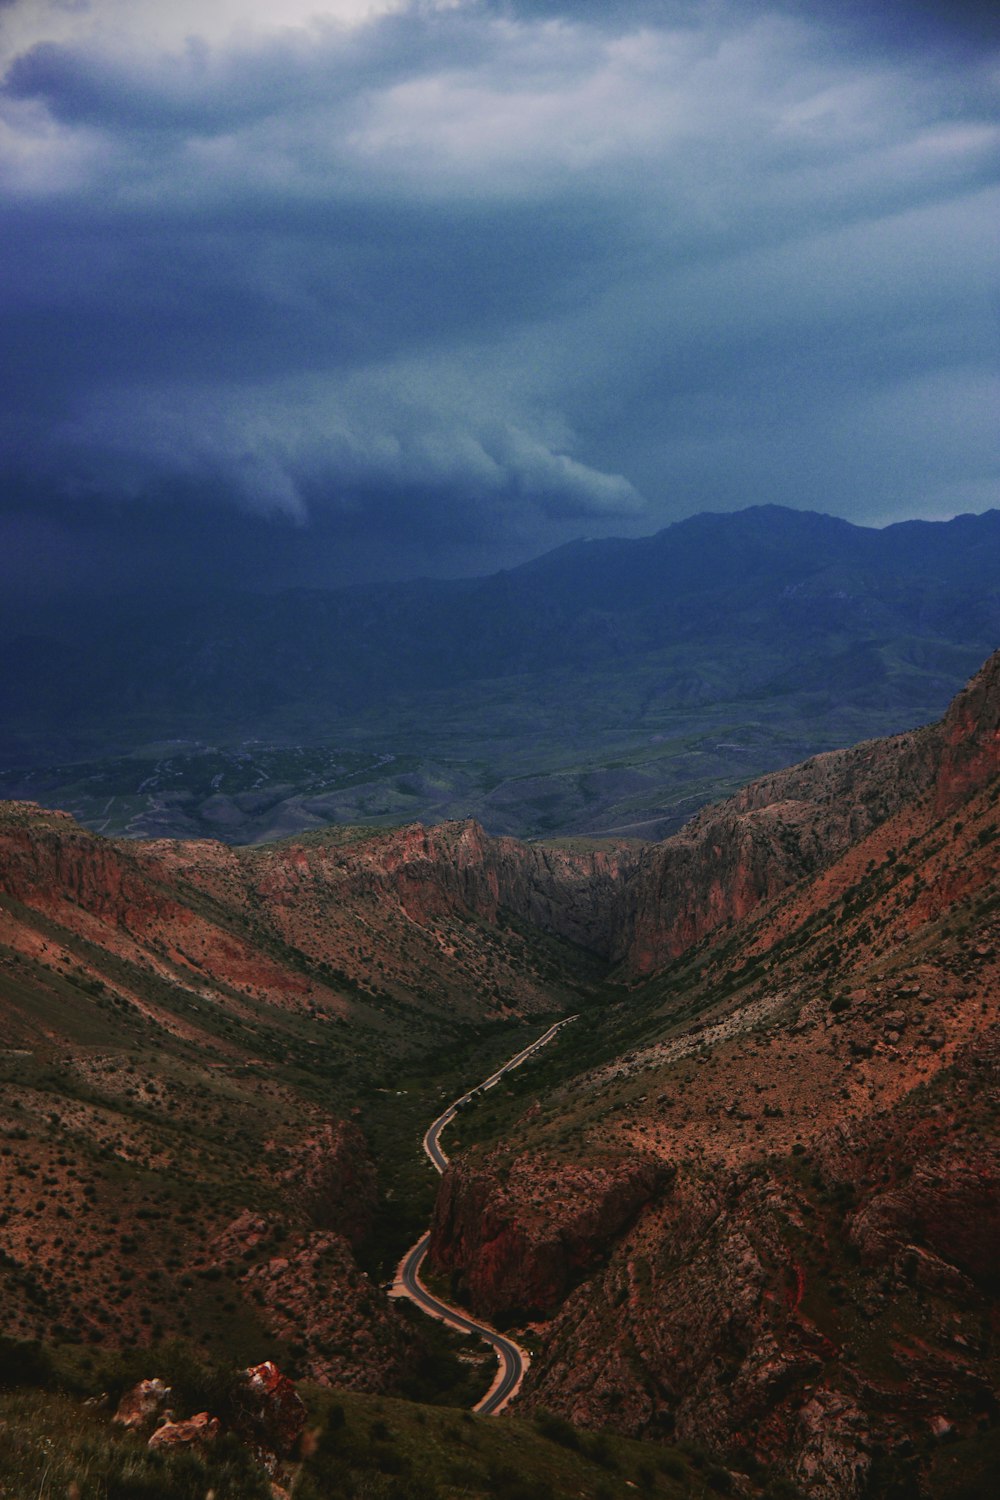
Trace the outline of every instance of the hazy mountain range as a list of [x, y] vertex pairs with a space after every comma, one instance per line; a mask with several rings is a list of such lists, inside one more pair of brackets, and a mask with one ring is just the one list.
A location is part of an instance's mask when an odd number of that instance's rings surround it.
[[491, 831], [527, 836], [607, 833], [662, 838], [701, 804], [767, 769], [933, 718], [1000, 638], [1000, 512], [869, 529], [825, 516], [764, 505], [734, 514], [696, 516], [643, 540], [578, 541], [516, 569], [484, 578], [258, 594], [219, 593], [182, 597], [107, 598], [23, 620], [2, 614], [0, 791], [69, 808], [89, 826], [111, 833], [215, 836], [244, 843], [335, 822], [383, 825], [475, 815]]

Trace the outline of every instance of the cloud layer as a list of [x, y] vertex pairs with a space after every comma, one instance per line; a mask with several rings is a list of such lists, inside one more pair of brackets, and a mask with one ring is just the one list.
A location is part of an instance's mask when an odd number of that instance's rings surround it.
[[646, 531], [693, 510], [777, 500], [876, 522], [995, 504], [997, 127], [999, 57], [985, 7], [889, 6], [874, 25], [845, 5], [405, 3], [401, 0], [182, 0], [16, 0], [0, 9], [0, 158], [7, 267], [0, 297], [8, 353], [3, 426], [5, 512], [45, 512], [52, 526], [115, 525], [123, 504], [137, 506], [152, 534], [166, 512], [216, 515], [219, 527], [283, 525], [321, 537], [330, 578], [496, 564], [578, 533]]

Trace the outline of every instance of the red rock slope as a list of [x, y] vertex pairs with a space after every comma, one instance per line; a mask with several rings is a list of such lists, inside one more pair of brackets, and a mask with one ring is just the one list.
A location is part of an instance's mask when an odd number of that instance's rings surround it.
[[[498, 1149], [460, 1159], [443, 1185], [435, 1229], [436, 1258], [475, 1305], [496, 1316], [547, 1315], [523, 1400], [590, 1425], [612, 1424], [629, 1433], [670, 1430], [740, 1461], [781, 1471], [808, 1495], [840, 1500], [869, 1493], [917, 1493], [942, 1440], [973, 1446], [997, 1418], [993, 1394], [1000, 1372], [994, 1317], [1000, 1258], [1000, 1034], [996, 1012], [1000, 981], [1000, 657], [994, 657], [935, 728], [812, 763], [752, 787], [646, 857], [634, 892], [636, 967], [660, 967], [607, 1022], [636, 1040], [626, 1053], [542, 1100], [515, 1127], [525, 1154]], [[617, 1179], [651, 1185], [617, 1221], [605, 1215], [608, 1165]]]
[[625, 973], [634, 977], [653, 973], [726, 922], [740, 921], [763, 902], [825, 868], [895, 814], [906, 812], [930, 797], [928, 809], [940, 818], [997, 772], [998, 659], [995, 655], [955, 702], [941, 723], [888, 740], [868, 742], [813, 758], [799, 766], [758, 779], [727, 800], [702, 811], [680, 833], [646, 851], [624, 897], [614, 946]]

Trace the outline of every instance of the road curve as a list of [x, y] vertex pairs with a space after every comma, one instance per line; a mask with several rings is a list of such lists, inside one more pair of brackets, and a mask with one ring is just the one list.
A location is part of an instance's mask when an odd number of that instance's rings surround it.
[[[429, 1231], [409, 1250], [400, 1263], [390, 1295], [407, 1297], [425, 1313], [460, 1331], [477, 1335], [492, 1345], [497, 1355], [498, 1371], [489, 1391], [472, 1409], [482, 1414], [495, 1414], [502, 1410], [519, 1390], [530, 1361], [528, 1353], [509, 1338], [487, 1325], [472, 1319], [464, 1312], [444, 1302], [429, 1291], [420, 1278], [420, 1271], [429, 1247]], [[532, 1044], [525, 1048], [482, 1083], [455, 1100], [429, 1127], [423, 1139], [423, 1149], [437, 1171], [442, 1174], [449, 1160], [440, 1144], [440, 1135], [463, 1105], [498, 1083], [500, 1079], [554, 1039], [560, 1030], [578, 1017], [570, 1016], [556, 1023]]]

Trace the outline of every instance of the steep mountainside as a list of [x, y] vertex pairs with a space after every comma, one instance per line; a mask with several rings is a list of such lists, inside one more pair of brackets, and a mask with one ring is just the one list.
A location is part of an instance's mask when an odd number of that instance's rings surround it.
[[[83, 941], [143, 969], [174, 991], [202, 995], [240, 1014], [259, 1003], [371, 1025], [386, 1007], [411, 1006], [418, 1013], [480, 1018], [552, 1008], [559, 998], [558, 965], [542, 973], [526, 938], [496, 924], [501, 909], [581, 943], [606, 947], [609, 933], [608, 896], [635, 859], [626, 848], [578, 852], [527, 848], [509, 840], [491, 840], [473, 823], [368, 834], [353, 829], [255, 849], [233, 849], [217, 843], [115, 842], [89, 835], [64, 814], [43, 812], [29, 804], [7, 804], [0, 822], [0, 865], [8, 941], [34, 955], [47, 948], [40, 933], [45, 923], [54, 923], [70, 944]], [[55, 937], [50, 945], [52, 967], [102, 980], [102, 956], [95, 956], [92, 973], [76, 952], [61, 953]], [[169, 1030], [183, 1029], [180, 1019], [164, 1010], [156, 1019]]]
[[[585, 1423], [634, 1432], [668, 1431], [725, 1450], [733, 1461], [776, 1466], [812, 1497], [919, 1494], [943, 1440], [970, 1454], [994, 1423], [999, 1358], [993, 1323], [1000, 1247], [998, 1113], [1000, 1099], [998, 831], [1000, 827], [1000, 655], [995, 657], [934, 729], [775, 777], [648, 856], [629, 890], [632, 911], [657, 915], [656, 945], [640, 932], [640, 954], [657, 969], [575, 1044], [594, 1063], [560, 1087], [524, 1081], [527, 1110], [506, 1120], [504, 1145], [464, 1154], [445, 1177], [435, 1214], [433, 1252], [457, 1289], [494, 1318], [536, 1317], [540, 1347], [523, 1400]], [[772, 885], [733, 874], [736, 853], [763, 842]], [[607, 1216], [609, 1180], [647, 1183], [626, 1214]], [[670, 879], [686, 895], [679, 928], [669, 903]], [[669, 874], [674, 848], [694, 881]], [[658, 879], [662, 907], [642, 887]]]
[[[279, 1352], [300, 1372], [374, 1391], [413, 1378], [423, 1356], [399, 1315], [358, 1269], [357, 1250], [372, 1269], [397, 1256], [428, 1212], [430, 1187], [412, 1148], [443, 1086], [461, 1084], [518, 1049], [522, 1018], [574, 1004], [593, 976], [593, 960], [517, 920], [538, 915], [575, 937], [587, 932], [628, 854], [531, 851], [487, 839], [473, 824], [368, 836], [357, 831], [249, 851], [216, 844], [114, 843], [83, 831], [65, 815], [11, 803], [0, 811], [0, 1314], [8, 1335], [74, 1342], [154, 1340], [179, 1334], [252, 1361]], [[349, 1114], [380, 1144], [381, 1192], [364, 1136]]]
[[933, 726], [763, 777], [656, 848], [521, 845], [467, 822], [389, 832], [325, 831], [262, 847], [105, 840], [31, 804], [7, 804], [0, 817], [0, 1306], [8, 1332], [70, 1346], [182, 1336], [249, 1361], [276, 1355], [299, 1373], [373, 1392], [461, 1382], [460, 1365], [445, 1380], [415, 1331], [360, 1269], [382, 1276], [431, 1211], [431, 1180], [416, 1146], [439, 1101], [489, 1073], [551, 1014], [581, 1012], [555, 1044], [457, 1119], [432, 1224], [432, 1260], [460, 1297], [499, 1322], [531, 1320], [535, 1356], [520, 1406], [635, 1435], [678, 1434], [747, 1473], [783, 1476], [816, 1500], [934, 1495], [943, 1451], [960, 1484], [996, 1437], [1000, 1049], [995, 1002], [1000, 975], [1000, 653]]
[[741, 920], [760, 903], [827, 866], [889, 818], [931, 794], [933, 812], [940, 818], [995, 770], [996, 672], [992, 667], [981, 673], [953, 704], [941, 723], [886, 741], [874, 741], [825, 755], [751, 783], [731, 798], [700, 813], [680, 833], [645, 852], [621, 915], [617, 949], [628, 975], [655, 972], [723, 923]]

